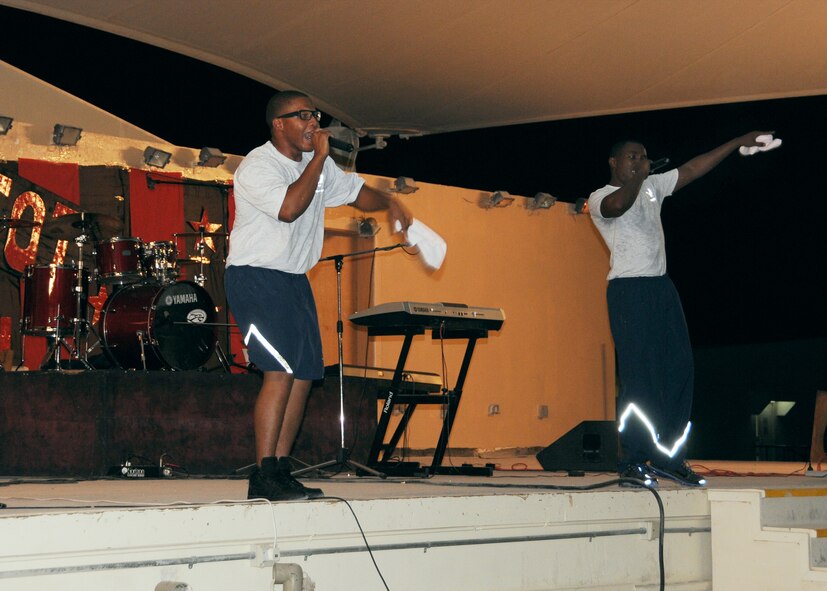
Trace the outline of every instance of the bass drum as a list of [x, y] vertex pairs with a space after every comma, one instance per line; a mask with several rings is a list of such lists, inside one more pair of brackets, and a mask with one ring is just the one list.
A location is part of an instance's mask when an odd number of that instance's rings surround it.
[[213, 354], [216, 342], [213, 325], [216, 317], [215, 307], [209, 295], [202, 287], [190, 282], [183, 281], [163, 286], [142, 284], [127, 286], [113, 294], [107, 301], [102, 313], [100, 325], [104, 350], [111, 361], [122, 369], [159, 369], [190, 370], [199, 368], [205, 364]]

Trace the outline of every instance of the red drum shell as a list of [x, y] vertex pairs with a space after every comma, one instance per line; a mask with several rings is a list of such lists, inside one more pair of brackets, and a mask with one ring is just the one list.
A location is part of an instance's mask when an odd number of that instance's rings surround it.
[[143, 245], [140, 238], [132, 238], [117, 237], [95, 243], [95, 251], [98, 279], [102, 283], [120, 285], [134, 283], [141, 280], [145, 275], [141, 260]]
[[88, 273], [84, 269], [81, 275], [81, 310], [77, 310], [76, 288], [78, 284], [78, 268], [73, 265], [30, 265], [25, 268], [24, 283], [23, 306], [21, 317], [21, 332], [28, 335], [45, 336], [66, 335], [73, 331], [73, 318], [86, 319], [88, 287]]
[[101, 336], [106, 354], [112, 362], [124, 369], [158, 369], [191, 370], [203, 366], [213, 354], [216, 342], [213, 325], [216, 317], [215, 307], [208, 293], [202, 288], [194, 283], [182, 281], [162, 286], [150, 284], [131, 285], [118, 290], [108, 299], [101, 316]]

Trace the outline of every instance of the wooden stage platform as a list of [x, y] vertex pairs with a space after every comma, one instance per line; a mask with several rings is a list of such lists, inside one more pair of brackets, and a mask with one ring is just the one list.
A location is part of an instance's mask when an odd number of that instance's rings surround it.
[[[258, 389], [258, 376], [217, 373], [92, 371], [77, 373], [5, 373], [0, 381], [0, 590], [15, 591], [114, 589], [120, 590], [401, 591], [561, 591], [658, 590], [661, 571], [669, 591], [827, 591], [827, 479], [823, 473], [806, 475], [803, 463], [701, 462], [694, 467], [709, 476], [708, 489], [689, 489], [662, 480], [658, 491], [619, 487], [614, 474], [589, 472], [581, 478], [542, 470], [533, 454], [480, 453], [473, 457], [447, 455], [444, 464], [495, 465], [493, 476], [373, 477], [342, 471], [309, 474], [309, 485], [321, 487], [327, 496], [318, 500], [275, 503], [246, 500], [246, 481], [236, 470], [252, 462], [251, 408]], [[338, 415], [339, 395], [337, 384], [322, 384], [308, 413], [314, 433], [313, 446], [305, 436], [295, 455], [311, 464], [329, 460], [339, 447], [339, 431], [325, 420]], [[351, 426], [365, 432], [360, 453], [365, 454], [375, 427], [376, 396], [360, 381], [346, 386], [347, 415], [357, 417]], [[130, 456], [157, 462], [164, 453], [175, 468], [156, 478], [106, 477], [108, 470]]]
[[[128, 460], [143, 464], [159, 464], [161, 457], [193, 474], [226, 475], [255, 461], [252, 422], [253, 407], [262, 379], [250, 373], [96, 370], [75, 372], [0, 372], [0, 474], [90, 477], [106, 475], [111, 468]], [[317, 384], [309, 401], [305, 421], [294, 450], [295, 456], [312, 465], [335, 458], [341, 446], [339, 376]], [[375, 429], [376, 380], [344, 378], [348, 444], [354, 460], [365, 461]]]

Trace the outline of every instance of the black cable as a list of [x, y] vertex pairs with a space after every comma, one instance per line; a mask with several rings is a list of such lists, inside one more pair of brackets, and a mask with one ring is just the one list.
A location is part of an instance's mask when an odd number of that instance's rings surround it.
[[331, 496], [325, 496], [313, 500], [336, 500], [344, 503], [350, 511], [353, 516], [360, 533], [365, 544], [365, 546], [376, 571], [384, 586], [386, 591], [390, 591], [383, 575], [376, 561], [360, 522], [354, 510], [348, 501], [343, 498]]

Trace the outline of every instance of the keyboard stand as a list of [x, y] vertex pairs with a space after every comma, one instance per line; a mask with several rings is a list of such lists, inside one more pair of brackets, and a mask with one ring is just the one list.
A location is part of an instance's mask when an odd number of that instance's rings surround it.
[[[454, 389], [450, 390], [443, 389], [440, 395], [420, 391], [404, 392], [402, 378], [406, 362], [414, 336], [424, 334], [426, 328], [419, 326], [404, 326], [400, 327], [369, 327], [368, 336], [405, 336], [390, 387], [378, 390], [377, 399], [385, 400], [366, 465], [390, 476], [428, 476], [436, 474], [456, 474], [492, 476], [494, 466], [477, 467], [468, 465], [443, 467], [442, 463], [461, 398], [465, 380], [477, 339], [487, 337], [488, 330], [482, 329], [442, 330], [432, 329], [432, 338], [467, 339], [468, 343]], [[418, 404], [444, 404], [446, 413], [431, 465], [422, 467], [416, 462], [394, 463], [390, 460]], [[396, 404], [408, 405], [387, 444], [384, 443], [393, 409]]]

